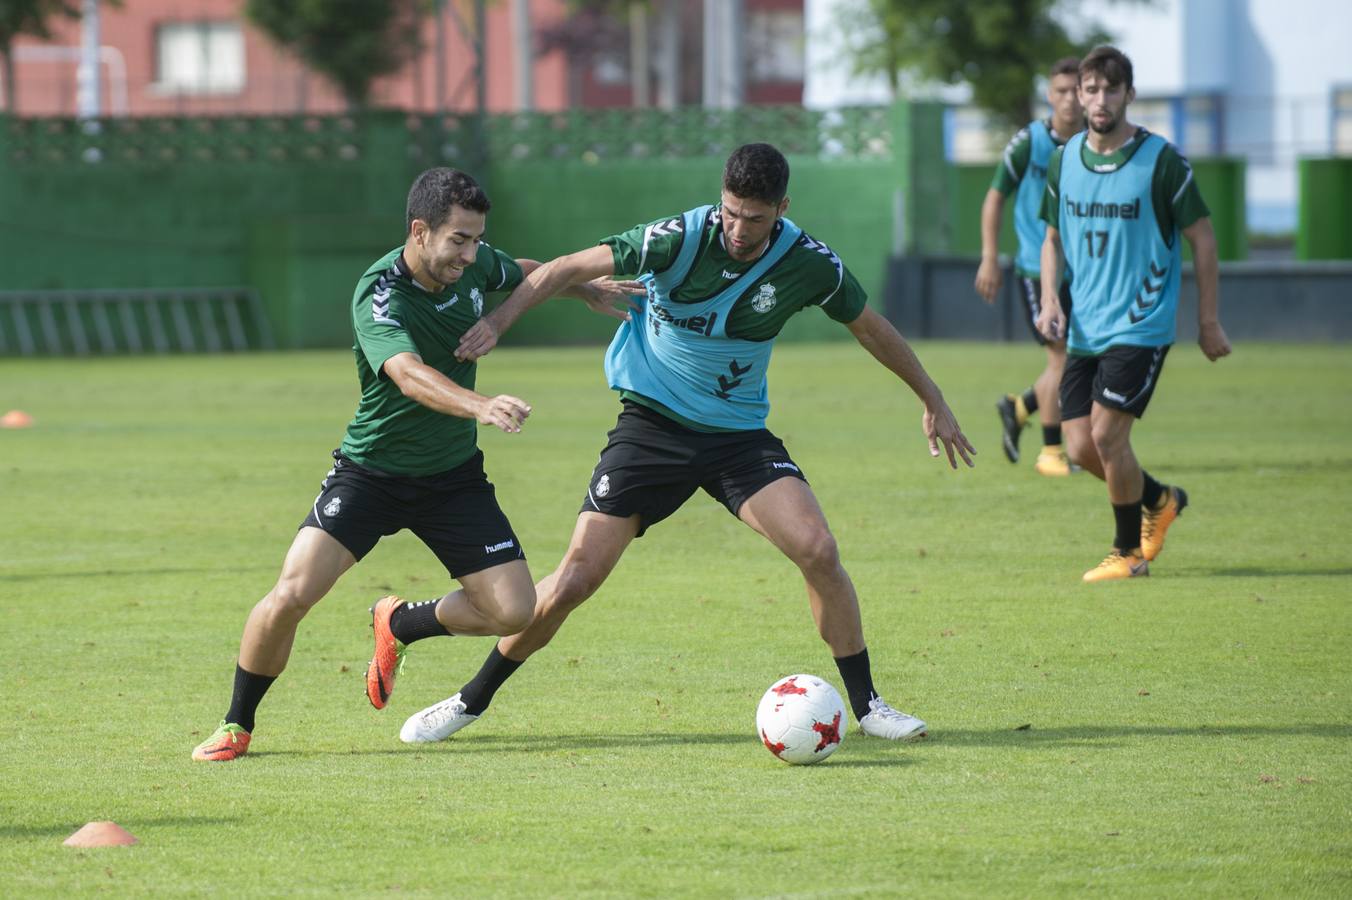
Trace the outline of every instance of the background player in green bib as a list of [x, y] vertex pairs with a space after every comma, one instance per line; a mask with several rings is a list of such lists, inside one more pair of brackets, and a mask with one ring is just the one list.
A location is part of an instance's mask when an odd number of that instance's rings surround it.
[[[351, 307], [361, 399], [331, 468], [286, 557], [277, 583], [250, 613], [242, 637], [231, 704], [219, 729], [192, 752], [194, 760], [229, 761], [247, 752], [259, 701], [286, 665], [299, 621], [380, 538], [408, 527], [427, 545], [463, 587], [438, 599], [412, 605], [388, 596], [373, 608], [377, 652], [367, 673], [369, 699], [383, 708], [405, 643], [436, 635], [505, 635], [529, 623], [536, 597], [522, 549], [485, 476], [476, 435], [476, 422], [518, 433], [531, 408], [511, 395], [485, 396], [475, 391], [476, 364], [454, 355], [462, 335], [480, 319], [486, 292], [515, 289], [536, 261], [516, 260], [482, 242], [489, 200], [472, 178], [450, 168], [426, 170], [413, 184], [408, 197], [406, 242], [374, 263], [358, 281]], [[623, 295], [624, 284], [600, 285], [573, 291], [599, 310], [611, 310], [605, 294]]]
[[[1019, 461], [1019, 435], [1033, 412], [1038, 412], [1043, 432], [1043, 446], [1033, 468], [1045, 476], [1066, 476], [1072, 471], [1062, 447], [1058, 390], [1065, 363], [1065, 342], [1045, 338], [1035, 327], [1041, 308], [1040, 257], [1046, 227], [1040, 215], [1046, 183], [1047, 167], [1053, 150], [1085, 127], [1077, 92], [1079, 59], [1068, 57], [1057, 61], [1050, 70], [1046, 97], [1053, 113], [1045, 119], [1035, 120], [1016, 133], [1006, 146], [981, 210], [982, 256], [974, 284], [978, 294], [990, 305], [997, 297], [1003, 280], [998, 248], [998, 237], [1006, 196], [1015, 196], [1015, 227], [1018, 246], [1014, 267], [1032, 335], [1045, 347], [1047, 363], [1032, 387], [1020, 394], [1008, 394], [996, 404], [1001, 419], [1003, 448], [1010, 463]], [[1065, 310], [1070, 308], [1069, 285], [1063, 283], [1060, 295]]]
[[[1174, 340], [1181, 265], [1180, 233], [1191, 245], [1198, 288], [1199, 346], [1210, 361], [1230, 354], [1230, 345], [1218, 317], [1218, 266], [1216, 244], [1209, 216], [1187, 162], [1169, 142], [1127, 121], [1126, 110], [1134, 95], [1131, 61], [1114, 47], [1097, 47], [1081, 62], [1079, 94], [1090, 128], [1053, 153], [1042, 215], [1048, 226], [1042, 252], [1042, 311], [1037, 324], [1048, 338], [1067, 338], [1069, 356], [1060, 389], [1063, 424], [1071, 459], [1106, 482], [1117, 528], [1112, 551], [1099, 566], [1084, 573], [1085, 582], [1148, 575], [1148, 562], [1161, 553], [1167, 529], [1189, 503], [1181, 488], [1161, 484], [1141, 468], [1130, 445], [1131, 426], [1142, 416], [1158, 382], [1164, 359]], [[1067, 319], [1058, 298], [1063, 261], [1072, 271], [1073, 308]]]
[[973, 451], [940, 393], [899, 333], [884, 318], [867, 308], [861, 287], [831, 250], [786, 219], [788, 162], [768, 144], [750, 144], [735, 150], [725, 167], [720, 205], [694, 209], [605, 239], [598, 246], [556, 259], [538, 269], [491, 315], [466, 334], [461, 350], [471, 360], [489, 351], [520, 314], [563, 286], [617, 273], [639, 273], [648, 289], [612, 342], [606, 361], [607, 380], [620, 393], [623, 410], [593, 473], [568, 550], [557, 569], [538, 584], [535, 616], [529, 628], [498, 643], [477, 675], [454, 696], [409, 718], [400, 735], [409, 742], [442, 740], [476, 719], [523, 660], [548, 643], [569, 614], [600, 587], [632, 540], [679, 508], [696, 490], [703, 489], [792, 560], [804, 575], [813, 617], [838, 666], [854, 713], [865, 733], [898, 741], [924, 736], [926, 723], [890, 707], [874, 690], [856, 594], [816, 497], [781, 442], [763, 426], [768, 405], [764, 376], [774, 338], [789, 316], [814, 305], [847, 327], [863, 347], [906, 382], [924, 404], [924, 428], [934, 457], [942, 444], [953, 467]]

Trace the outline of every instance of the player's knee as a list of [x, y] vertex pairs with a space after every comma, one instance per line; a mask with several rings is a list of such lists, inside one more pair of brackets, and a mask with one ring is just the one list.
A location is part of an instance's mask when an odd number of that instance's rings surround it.
[[544, 605], [551, 611], [561, 610], [568, 611], [579, 605], [592, 595], [600, 586], [604, 579], [604, 574], [595, 567], [587, 564], [585, 560], [577, 560], [567, 559], [556, 574], [553, 590]]
[[535, 606], [535, 596], [533, 590], [528, 596], [514, 597], [508, 602], [503, 604], [496, 616], [497, 634], [504, 636], [518, 633], [529, 626], [534, 616]]
[[1091, 442], [1100, 459], [1112, 460], [1117, 456], [1125, 442], [1120, 431], [1107, 425], [1095, 425], [1091, 430]]
[[320, 598], [305, 590], [303, 582], [299, 579], [282, 578], [262, 601], [271, 618], [293, 622], [301, 620]]
[[839, 550], [836, 540], [828, 528], [815, 528], [798, 543], [793, 552], [793, 558], [796, 564], [804, 570], [823, 571], [832, 571], [840, 566]]

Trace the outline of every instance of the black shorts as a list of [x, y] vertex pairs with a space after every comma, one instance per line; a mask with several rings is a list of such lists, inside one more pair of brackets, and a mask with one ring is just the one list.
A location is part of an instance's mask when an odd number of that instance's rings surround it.
[[648, 528], [675, 513], [700, 487], [736, 516], [744, 502], [766, 485], [784, 476], [807, 480], [788, 454], [782, 442], [768, 430], [709, 433], [694, 431], [640, 404], [626, 400], [595, 468], [580, 512], [598, 512], [619, 517], [640, 516], [640, 537]]
[[[1049, 342], [1038, 330], [1036, 322], [1041, 310], [1041, 279], [1020, 276], [1019, 281], [1023, 296], [1025, 311], [1030, 329], [1039, 344], [1044, 346]], [[1069, 322], [1072, 305], [1072, 300], [1069, 281], [1063, 280], [1059, 293], [1059, 298], [1066, 322]]]
[[1094, 403], [1133, 414], [1137, 418], [1141, 418], [1154, 392], [1169, 346], [1143, 347], [1122, 345], [1111, 347], [1097, 356], [1069, 356], [1060, 386], [1061, 417], [1063, 421], [1088, 416]]
[[317, 527], [330, 534], [360, 561], [381, 538], [408, 528], [438, 557], [452, 577], [459, 577], [525, 557], [511, 525], [497, 503], [493, 486], [485, 477], [482, 451], [452, 470], [427, 476], [406, 476], [384, 473], [355, 464], [336, 450], [332, 453], [335, 461], [301, 527]]

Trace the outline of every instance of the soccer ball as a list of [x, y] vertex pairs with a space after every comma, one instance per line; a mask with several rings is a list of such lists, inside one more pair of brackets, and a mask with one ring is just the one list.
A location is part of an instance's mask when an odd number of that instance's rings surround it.
[[827, 682], [812, 675], [798, 674], [780, 679], [769, 688], [760, 701], [756, 716], [758, 733], [766, 748], [784, 762], [797, 765], [817, 763], [831, 755], [842, 743], [846, 724], [845, 708], [840, 694]]

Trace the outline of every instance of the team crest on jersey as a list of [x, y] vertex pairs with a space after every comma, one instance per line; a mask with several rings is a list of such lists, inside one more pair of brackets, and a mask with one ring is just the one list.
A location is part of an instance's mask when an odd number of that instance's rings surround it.
[[478, 317], [482, 316], [483, 302], [484, 302], [482, 293], [478, 287], [471, 289], [470, 296], [473, 306], [475, 316]]
[[752, 301], [752, 308], [758, 313], [765, 313], [774, 308], [777, 302], [775, 287], [771, 284], [762, 284], [757, 294]]
[[595, 492], [597, 496], [602, 497], [608, 495], [610, 488], [609, 476], [607, 475], [602, 475], [597, 484]]
[[335, 497], [326, 504], [323, 510], [324, 515], [331, 517], [335, 516], [340, 512], [341, 500], [339, 497]]

